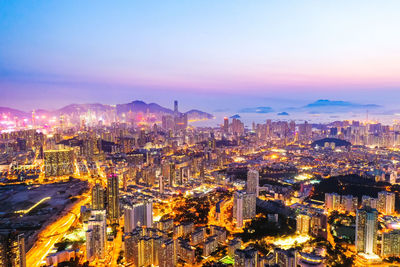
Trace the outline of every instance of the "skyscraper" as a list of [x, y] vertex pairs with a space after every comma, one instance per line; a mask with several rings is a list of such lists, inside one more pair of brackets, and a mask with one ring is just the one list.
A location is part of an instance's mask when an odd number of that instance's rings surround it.
[[247, 177], [246, 192], [249, 194], [256, 194], [257, 197], [259, 194], [259, 174], [258, 170], [253, 169], [249, 169], [247, 173]]
[[111, 223], [118, 223], [119, 217], [119, 182], [118, 175], [111, 171], [110, 171], [107, 176], [107, 207], [107, 214], [108, 218]]
[[224, 133], [228, 133], [229, 129], [229, 120], [226, 116], [224, 119], [224, 123], [223, 128]]
[[176, 99], [174, 102], [174, 114], [177, 115], [179, 113], [178, 108], [178, 102]]
[[24, 235], [16, 232], [17, 231], [1, 230], [0, 233], [0, 266], [9, 267], [25, 267], [26, 265], [25, 244]]
[[377, 210], [369, 207], [365, 207], [365, 208], [357, 210], [356, 223], [356, 237], [355, 244], [357, 253], [363, 253], [368, 255], [372, 255], [377, 254], [377, 237], [378, 223], [377, 218], [378, 220], [378, 214]]
[[98, 183], [96, 183], [92, 190], [92, 209], [95, 210], [103, 210], [104, 208], [104, 188]]

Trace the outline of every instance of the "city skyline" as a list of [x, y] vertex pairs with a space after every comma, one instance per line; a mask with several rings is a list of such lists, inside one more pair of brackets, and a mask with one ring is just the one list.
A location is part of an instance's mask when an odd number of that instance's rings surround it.
[[400, 72], [399, 1], [338, 0], [329, 2], [313, 0], [287, 1], [179, 1], [175, 0], [149, 1], [4, 1], [0, 1], [0, 204], [0, 267], [45, 267], [50, 266], [99, 267], [171, 267], [186, 266], [261, 267], [400, 266]]

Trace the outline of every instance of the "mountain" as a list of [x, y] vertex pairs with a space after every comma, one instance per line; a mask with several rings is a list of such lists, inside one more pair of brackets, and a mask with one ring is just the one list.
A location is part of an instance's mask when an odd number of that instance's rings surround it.
[[92, 103], [94, 104], [71, 104], [64, 107], [53, 112], [55, 114], [53, 115], [70, 114], [77, 114], [86, 113], [90, 110], [92, 112], [98, 113], [99, 112], [106, 112], [111, 111], [114, 109], [111, 105], [107, 105], [96, 103]]
[[130, 111], [135, 112], [133, 113], [137, 112], [148, 113], [146, 112], [152, 113], [156, 113], [173, 114], [173, 112], [171, 109], [165, 108], [155, 103], [146, 104], [146, 103], [142, 101], [136, 100], [126, 104], [117, 104], [116, 109], [118, 114], [126, 113]]
[[198, 110], [193, 109], [185, 113], [187, 114], [189, 120], [204, 119], [212, 119], [214, 116], [208, 113], [203, 112]]
[[0, 113], [2, 116], [6, 116], [10, 118], [18, 117], [21, 118], [27, 118], [31, 116], [29, 113], [15, 109], [10, 108], [6, 107], [0, 107]]
[[280, 112], [276, 114], [279, 116], [289, 116], [289, 113], [287, 112]]
[[[173, 110], [163, 107], [155, 103], [150, 103], [148, 104], [142, 101], [137, 100], [124, 104], [117, 104], [116, 106], [98, 103], [80, 104], [71, 104], [56, 110], [51, 111], [42, 109], [35, 110], [35, 115], [40, 117], [45, 116], [47, 117], [64, 115], [73, 116], [77, 116], [88, 113], [89, 111], [93, 114], [108, 114], [114, 111], [119, 115], [125, 114], [131, 111], [133, 113], [147, 113], [154, 114], [159, 120], [164, 115], [173, 115]], [[0, 107], [0, 115], [12, 118], [16, 117], [21, 118], [32, 118], [32, 112], [26, 112], [19, 110], [6, 107]], [[185, 112], [190, 120], [196, 120], [209, 119], [213, 118], [213, 115], [202, 111], [193, 109], [189, 111]]]
[[357, 109], [373, 109], [381, 107], [381, 106], [373, 104], [361, 104], [344, 101], [335, 101], [320, 99], [303, 107], [303, 108], [308, 109], [314, 110], [329, 111], [338, 111], [336, 110], [332, 110], [332, 108], [338, 109], [342, 111], [346, 110]]

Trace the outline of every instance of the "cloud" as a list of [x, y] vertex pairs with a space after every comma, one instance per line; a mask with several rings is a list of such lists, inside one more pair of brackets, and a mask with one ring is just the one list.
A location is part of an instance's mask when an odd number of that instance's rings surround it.
[[273, 112], [273, 109], [270, 107], [251, 107], [253, 108], [249, 107], [251, 108], [244, 108], [238, 111], [241, 113], [269, 113]]

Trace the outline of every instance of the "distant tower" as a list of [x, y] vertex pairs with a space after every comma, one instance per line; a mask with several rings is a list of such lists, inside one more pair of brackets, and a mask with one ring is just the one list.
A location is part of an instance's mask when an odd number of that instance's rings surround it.
[[32, 126], [35, 127], [35, 110], [33, 110], [32, 113]]
[[178, 102], [176, 99], [174, 102], [174, 111], [175, 115], [178, 114], [179, 110], [178, 112]]
[[224, 123], [223, 128], [224, 133], [228, 133], [229, 129], [229, 120], [226, 116], [224, 119]]

